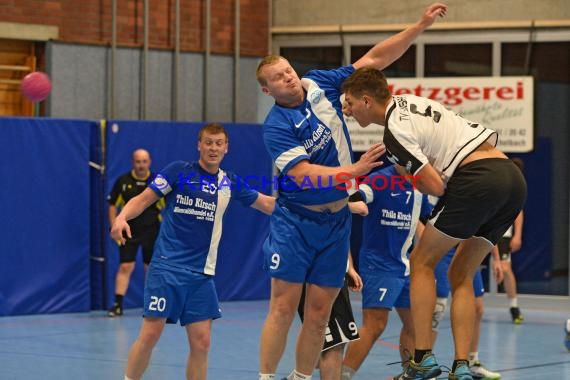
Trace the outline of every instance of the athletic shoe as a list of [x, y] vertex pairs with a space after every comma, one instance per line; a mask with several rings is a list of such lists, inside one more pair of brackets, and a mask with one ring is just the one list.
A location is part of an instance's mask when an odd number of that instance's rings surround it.
[[570, 350], [570, 320], [569, 318], [566, 322], [566, 326], [564, 326], [564, 332], [566, 333], [566, 337], [564, 340], [564, 345], [569, 352]]
[[107, 316], [109, 317], [113, 317], [122, 316], [123, 314], [123, 310], [121, 306], [117, 303], [114, 303], [111, 309], [108, 311]]
[[469, 366], [473, 379], [488, 380], [496, 380], [501, 378], [501, 375], [497, 372], [491, 371], [483, 366], [480, 361], [475, 361], [474, 364]]
[[458, 365], [454, 372], [450, 372], [448, 378], [450, 380], [472, 380], [474, 379], [471, 374], [469, 367], [467, 364], [461, 364], [459, 365]]
[[409, 361], [403, 373], [399, 375], [398, 379], [403, 380], [425, 380], [437, 377], [441, 374], [441, 371], [434, 355], [430, 353], [425, 355], [420, 363], [415, 363], [413, 359]]
[[511, 315], [512, 319], [512, 323], [516, 324], [520, 324], [523, 322], [524, 318], [519, 308], [517, 307], [511, 307], [510, 310]]
[[[392, 378], [394, 380], [400, 380], [404, 379], [404, 373], [400, 373], [402, 374], [397, 375]], [[429, 378], [428, 380], [436, 380], [436, 377], [431, 377], [433, 378]]]

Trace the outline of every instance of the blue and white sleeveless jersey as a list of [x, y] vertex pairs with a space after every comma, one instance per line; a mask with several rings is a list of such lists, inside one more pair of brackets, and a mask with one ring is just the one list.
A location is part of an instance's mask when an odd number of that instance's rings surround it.
[[234, 199], [246, 206], [250, 206], [258, 198], [258, 193], [252, 190], [239, 180], [234, 174], [225, 172], [220, 169], [217, 174], [213, 175], [203, 170], [197, 162], [174, 161], [158, 173], [149, 186], [157, 195], [166, 197], [166, 206], [163, 212], [163, 220], [156, 243], [152, 260], [152, 264], [165, 264], [211, 275], [215, 275], [215, 270], [219, 244], [222, 233], [222, 227], [223, 217], [229, 202]]
[[363, 240], [359, 257], [359, 271], [364, 272], [386, 272], [395, 276], [409, 276], [409, 257], [417, 225], [420, 219], [428, 218], [432, 208], [428, 201], [426, 196], [413, 189], [412, 185], [396, 172], [393, 165], [374, 172], [368, 176], [370, 184], [361, 184], [359, 189], [369, 207], [369, 215], [363, 220]]
[[[313, 164], [335, 167], [351, 164], [353, 159], [348, 131], [342, 115], [342, 107], [340, 99], [342, 82], [355, 71], [351, 65], [334, 70], [312, 70], [300, 80], [306, 92], [306, 97], [302, 104], [293, 108], [285, 107], [275, 104], [264, 121], [263, 136], [266, 148], [280, 172], [278, 184], [279, 196], [291, 202], [308, 205], [328, 203], [348, 196], [347, 190], [339, 189], [331, 186], [325, 187], [322, 180], [312, 184], [307, 178], [302, 190], [287, 174], [289, 169], [302, 160], [307, 160]], [[350, 188], [354, 189], [354, 182]], [[343, 187], [349, 187], [345, 183]]]

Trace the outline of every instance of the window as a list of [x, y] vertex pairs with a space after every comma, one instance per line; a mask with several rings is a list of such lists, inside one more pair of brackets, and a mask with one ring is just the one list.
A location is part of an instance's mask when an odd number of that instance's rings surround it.
[[304, 75], [308, 71], [312, 69], [335, 69], [342, 65], [342, 51], [341, 47], [294, 47], [292, 48], [281, 48], [280, 53], [283, 56], [287, 59], [300, 77]]
[[[383, 70], [387, 77], [414, 77], [416, 74], [415, 70], [416, 58], [416, 46], [412, 45], [399, 59]], [[367, 46], [351, 46], [351, 62], [354, 62], [360, 58], [374, 46], [373, 45]]]
[[541, 42], [529, 45], [528, 43], [508, 43], [502, 44], [501, 53], [501, 60], [502, 64], [501, 71], [501, 75], [533, 75], [538, 82], [544, 82], [564, 84], [570, 84], [570, 42]]
[[492, 44], [445, 44], [441, 45], [425, 45], [425, 76], [439, 77], [470, 76], [488, 76], [492, 75]]

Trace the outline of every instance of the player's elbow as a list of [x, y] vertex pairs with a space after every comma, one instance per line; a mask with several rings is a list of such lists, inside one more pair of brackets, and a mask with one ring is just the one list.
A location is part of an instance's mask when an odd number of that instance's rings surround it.
[[419, 189], [422, 193], [439, 197], [443, 196], [445, 192], [445, 187], [443, 181], [432, 180], [428, 179], [421, 179], [417, 181], [418, 191]]
[[266, 214], [270, 215], [274, 212], [276, 200], [274, 197], [268, 196], [264, 196], [263, 199], [263, 207], [261, 211]]
[[311, 179], [313, 172], [313, 166], [304, 160], [290, 168], [287, 174], [287, 177], [294, 182], [297, 186], [301, 187], [307, 183]]
[[303, 184], [307, 182], [306, 178], [311, 178], [306, 175], [296, 175], [292, 177], [292, 179], [295, 183], [297, 186], [301, 188]]
[[376, 55], [370, 52], [369, 52], [357, 61], [353, 65], [355, 69], [367, 67], [368, 68], [373, 68], [381, 70], [388, 66], [387, 59], [382, 55]]
[[445, 192], [445, 188], [442, 183], [438, 184], [434, 184], [436, 185], [432, 187], [433, 191], [428, 194], [433, 195], [439, 197], [443, 196]]

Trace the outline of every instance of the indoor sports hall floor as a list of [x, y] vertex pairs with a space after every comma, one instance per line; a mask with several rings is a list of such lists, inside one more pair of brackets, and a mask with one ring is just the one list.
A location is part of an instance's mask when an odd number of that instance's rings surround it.
[[[102, 311], [89, 313], [10, 317], [0, 318], [0, 380], [53, 379], [61, 380], [72, 379], [122, 380], [124, 367], [130, 345], [137, 335], [141, 320], [140, 309], [127, 310], [122, 318], [108, 319]], [[504, 380], [557, 379], [570, 379], [570, 354], [563, 346], [563, 322], [570, 316], [565, 313], [542, 310], [524, 310], [526, 321], [518, 326], [511, 324], [508, 310], [488, 307], [483, 323], [479, 358], [490, 368], [501, 372]], [[267, 301], [249, 301], [245, 302], [227, 302], [222, 304], [224, 318], [214, 322], [208, 378], [212, 380], [257, 380], [258, 339], [267, 308]], [[187, 354], [187, 342], [184, 329], [169, 324], [156, 348], [144, 379], [183, 379]], [[385, 379], [399, 372], [400, 366], [386, 364], [398, 360], [397, 346], [400, 323], [394, 312], [386, 331], [371, 352], [355, 379]], [[452, 346], [449, 319], [442, 321], [439, 340], [435, 348], [440, 364], [450, 365], [452, 360]], [[278, 378], [286, 375], [293, 365], [294, 337], [300, 325], [295, 321], [286, 351], [278, 371]], [[353, 305], [360, 323], [359, 301], [354, 301]], [[313, 378], [319, 379], [317, 372]]]

